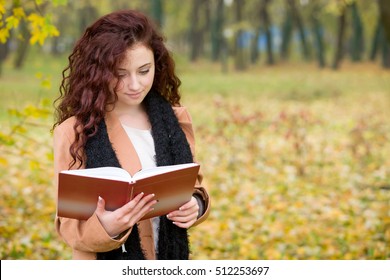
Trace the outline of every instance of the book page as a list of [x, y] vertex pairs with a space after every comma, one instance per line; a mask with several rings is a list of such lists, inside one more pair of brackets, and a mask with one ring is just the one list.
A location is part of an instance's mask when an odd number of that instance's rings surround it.
[[100, 167], [98, 168], [90, 168], [84, 169], [70, 170], [66, 170], [60, 172], [62, 173], [90, 177], [108, 179], [121, 181], [130, 182], [131, 180], [131, 175], [125, 170], [121, 168], [113, 167]]
[[199, 164], [195, 163], [188, 163], [186, 164], [173, 165], [167, 166], [163, 166], [152, 168], [142, 170], [138, 172], [133, 176], [135, 181], [136, 180], [137, 180], [149, 177], [156, 175], [178, 170], [184, 169], [196, 166]]

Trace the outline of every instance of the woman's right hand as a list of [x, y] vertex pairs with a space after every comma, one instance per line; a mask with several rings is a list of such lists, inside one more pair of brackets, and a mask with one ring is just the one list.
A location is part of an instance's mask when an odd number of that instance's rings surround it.
[[121, 233], [130, 228], [135, 224], [140, 221], [142, 217], [153, 209], [152, 207], [157, 201], [153, 199], [155, 194], [144, 196], [144, 193], [140, 193], [125, 205], [119, 208], [114, 211], [105, 211], [105, 202], [103, 198], [99, 197], [96, 210], [95, 212], [101, 223], [108, 234], [112, 237], [118, 236]]

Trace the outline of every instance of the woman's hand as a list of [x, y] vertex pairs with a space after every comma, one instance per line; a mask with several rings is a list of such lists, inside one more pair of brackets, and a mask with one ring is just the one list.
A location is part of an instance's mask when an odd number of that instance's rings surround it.
[[192, 226], [197, 220], [197, 219], [199, 212], [199, 206], [197, 202], [196, 198], [192, 197], [191, 200], [179, 208], [179, 210], [174, 211], [168, 214], [167, 217], [169, 219], [176, 225], [181, 228], [188, 228]]
[[112, 237], [117, 236], [124, 231], [130, 228], [140, 220], [144, 215], [153, 210], [152, 206], [157, 202], [154, 198], [154, 193], [146, 196], [142, 193], [140, 193], [128, 203], [114, 211], [105, 211], [105, 202], [103, 198], [99, 197], [96, 210], [95, 212], [101, 223], [108, 234]]

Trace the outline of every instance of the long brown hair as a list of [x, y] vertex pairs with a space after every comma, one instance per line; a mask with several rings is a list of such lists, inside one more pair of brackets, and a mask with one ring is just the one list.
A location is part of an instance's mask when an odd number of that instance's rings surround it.
[[131, 10], [112, 12], [100, 18], [88, 28], [77, 43], [68, 59], [69, 64], [62, 73], [63, 78], [60, 88], [60, 97], [55, 101], [56, 106], [56, 120], [53, 129], [70, 117], [74, 116], [76, 120], [74, 127], [76, 137], [70, 148], [70, 153], [73, 159], [70, 167], [79, 161], [81, 166], [83, 162], [82, 150], [88, 139], [96, 133], [99, 122], [104, 118], [107, 106], [116, 102], [117, 98], [116, 92], [112, 93], [109, 88], [109, 83], [114, 80], [119, 80], [116, 71], [120, 63], [124, 59], [126, 50], [138, 43], [142, 43], [153, 51], [155, 62], [155, 75], [152, 88], [159, 93], [174, 106], [180, 104], [180, 96], [178, 90], [181, 83], [175, 72], [174, 62], [164, 43], [164, 39], [159, 33], [153, 23], [144, 14]]

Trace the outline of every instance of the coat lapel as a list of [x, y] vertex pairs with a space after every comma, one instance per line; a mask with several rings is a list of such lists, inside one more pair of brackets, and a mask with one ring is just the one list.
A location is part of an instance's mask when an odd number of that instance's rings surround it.
[[108, 112], [105, 119], [107, 128], [107, 131], [110, 141], [122, 168], [129, 172], [133, 176], [137, 172], [141, 170], [141, 165], [140, 160], [134, 147], [132, 143], [127, 135], [115, 113], [111, 112]]
[[[119, 120], [113, 111], [106, 114], [105, 120], [107, 128], [107, 132], [111, 143], [120, 164], [122, 168], [129, 172], [133, 176], [137, 172], [141, 170], [142, 168], [141, 162], [135, 149], [125, 130], [123, 128]], [[155, 253], [151, 220], [144, 220], [138, 224], [140, 232], [141, 244], [142, 247], [145, 251], [147, 259], [155, 259]]]

